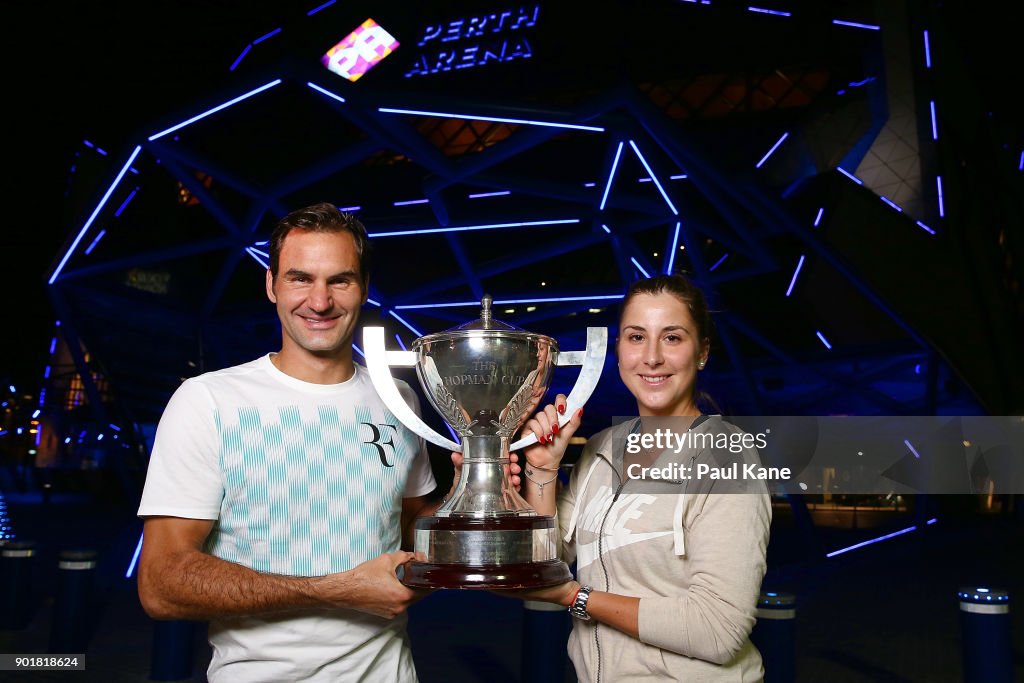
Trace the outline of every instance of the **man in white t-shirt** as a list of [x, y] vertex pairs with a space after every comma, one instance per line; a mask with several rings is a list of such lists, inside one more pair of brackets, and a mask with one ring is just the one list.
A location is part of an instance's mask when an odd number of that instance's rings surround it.
[[[437, 509], [426, 497], [435, 487], [424, 444], [391, 415], [373, 389], [365, 370], [352, 362], [352, 339], [360, 309], [367, 299], [369, 249], [366, 230], [358, 220], [326, 203], [293, 212], [279, 222], [271, 239], [266, 289], [282, 323], [282, 350], [249, 363], [187, 380], [174, 394], [159, 424], [139, 514], [146, 520], [139, 575], [139, 595], [146, 612], [156, 619], [209, 619], [213, 656], [209, 671], [210, 681], [416, 681], [406, 637], [404, 611], [419, 595], [401, 584], [395, 572], [413, 556], [400, 550], [403, 532], [409, 533], [414, 519]], [[402, 394], [416, 408], [415, 393], [402, 383]]]

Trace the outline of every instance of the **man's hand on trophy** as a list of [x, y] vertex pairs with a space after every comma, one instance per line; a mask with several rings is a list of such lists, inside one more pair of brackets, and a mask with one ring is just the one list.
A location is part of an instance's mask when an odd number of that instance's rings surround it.
[[384, 554], [360, 564], [348, 571], [311, 579], [315, 591], [320, 600], [330, 606], [353, 609], [390, 619], [402, 614], [413, 603], [427, 595], [431, 591], [411, 590], [399, 581], [398, 570], [415, 557], [412, 552], [398, 551]]
[[[514, 452], [510, 453], [509, 464], [506, 468], [506, 474], [509, 478], [510, 483], [513, 488], [518, 488], [521, 483], [521, 468], [518, 462], [520, 457]], [[454, 467], [454, 474], [451, 488], [444, 498], [442, 504], [448, 500], [457, 488], [460, 480], [463, 461], [463, 454], [456, 452], [452, 452], [451, 457]]]
[[571, 438], [580, 426], [583, 411], [581, 407], [564, 426], [559, 427], [559, 417], [565, 413], [567, 398], [564, 394], [558, 394], [553, 404], [548, 405], [525, 424], [522, 432], [523, 436], [531, 432], [537, 436], [537, 443], [524, 449], [525, 467], [546, 471], [555, 471], [558, 467]]

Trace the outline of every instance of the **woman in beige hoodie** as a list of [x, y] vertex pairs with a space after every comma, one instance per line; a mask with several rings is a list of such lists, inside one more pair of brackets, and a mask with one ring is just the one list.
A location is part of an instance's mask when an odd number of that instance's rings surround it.
[[[745, 435], [716, 416], [702, 416], [694, 398], [697, 376], [708, 360], [710, 321], [702, 292], [682, 276], [661, 276], [636, 282], [625, 295], [616, 345], [620, 377], [637, 401], [639, 417], [605, 430], [589, 440], [568, 484], [554, 496], [552, 483], [570, 437], [580, 425], [580, 412], [559, 430], [557, 417], [566, 408], [564, 395], [531, 419], [524, 429], [537, 433], [540, 443], [526, 450], [524, 496], [541, 514], [556, 515], [563, 538], [563, 558], [577, 563], [577, 581], [530, 593], [524, 597], [565, 605], [575, 617], [568, 650], [580, 680], [607, 683], [641, 680], [718, 681], [760, 681], [764, 677], [760, 655], [749, 639], [765, 564], [771, 510], [766, 485], [758, 480], [710, 478], [710, 472], [727, 472], [758, 459], [753, 448], [706, 448], [718, 437], [739, 445]], [[677, 435], [671, 444], [643, 441], [643, 435], [655, 436], [658, 429], [669, 429]], [[680, 435], [712, 435], [708, 441]]]

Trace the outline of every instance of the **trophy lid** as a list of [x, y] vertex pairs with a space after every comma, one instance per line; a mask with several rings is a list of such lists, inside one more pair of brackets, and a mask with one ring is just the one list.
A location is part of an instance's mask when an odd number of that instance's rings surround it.
[[476, 330], [490, 330], [520, 332], [527, 332], [524, 330], [514, 325], [493, 318], [492, 313], [492, 308], [493, 298], [488, 294], [484, 294], [481, 303], [481, 314], [478, 319], [450, 328], [441, 334], [455, 333], [453, 332]]

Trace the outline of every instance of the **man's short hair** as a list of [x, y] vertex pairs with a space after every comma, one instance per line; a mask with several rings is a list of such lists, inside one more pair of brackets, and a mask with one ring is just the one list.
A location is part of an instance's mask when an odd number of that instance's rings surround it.
[[309, 232], [335, 233], [348, 232], [353, 236], [359, 263], [359, 275], [365, 289], [369, 279], [371, 263], [371, 248], [366, 229], [358, 219], [350, 213], [340, 211], [330, 203], [323, 202], [293, 211], [281, 219], [273, 230], [269, 246], [271, 276], [276, 279], [278, 272], [280, 251], [287, 236], [293, 230]]

